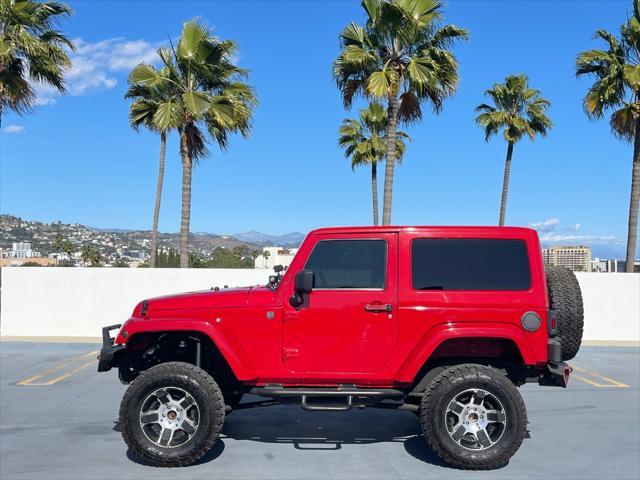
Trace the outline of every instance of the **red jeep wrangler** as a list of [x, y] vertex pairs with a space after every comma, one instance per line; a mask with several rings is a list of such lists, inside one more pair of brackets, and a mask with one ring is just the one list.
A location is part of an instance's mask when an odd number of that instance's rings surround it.
[[[428, 445], [449, 465], [467, 469], [490, 469], [505, 465], [520, 446], [527, 429], [527, 412], [517, 387], [527, 382], [566, 387], [571, 369], [564, 361], [575, 357], [582, 339], [583, 315], [580, 288], [571, 270], [544, 267], [537, 233], [531, 229], [503, 227], [352, 227], [319, 229], [310, 233], [287, 271], [277, 267], [266, 286], [212, 290], [143, 300], [124, 324], [105, 327], [98, 371], [118, 368], [121, 381], [130, 384], [120, 406], [120, 422], [125, 442], [144, 461], [161, 467], [193, 464], [213, 446], [219, 436], [226, 415], [236, 409], [294, 402], [311, 411], [345, 411], [352, 408], [377, 407], [410, 410], [418, 416]], [[242, 396], [248, 393], [271, 399], [241, 403]], [[109, 332], [118, 328], [115, 340]]]

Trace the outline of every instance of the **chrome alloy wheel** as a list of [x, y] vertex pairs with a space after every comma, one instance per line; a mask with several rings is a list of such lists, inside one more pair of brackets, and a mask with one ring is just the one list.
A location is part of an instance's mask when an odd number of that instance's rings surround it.
[[200, 410], [194, 398], [186, 391], [177, 387], [163, 387], [147, 396], [140, 409], [140, 426], [147, 439], [156, 445], [166, 448], [173, 448], [181, 446], [190, 440], [197, 431], [200, 419]]
[[498, 442], [505, 431], [507, 419], [504, 407], [497, 397], [487, 390], [473, 388], [466, 390], [455, 395], [448, 405], [444, 417], [445, 425], [451, 438], [462, 447], [471, 450], [486, 450]]

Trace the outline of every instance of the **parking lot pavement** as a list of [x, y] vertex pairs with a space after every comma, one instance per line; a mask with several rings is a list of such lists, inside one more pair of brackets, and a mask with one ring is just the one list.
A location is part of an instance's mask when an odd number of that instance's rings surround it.
[[196, 478], [217, 479], [393, 478], [486, 479], [639, 479], [640, 475], [640, 348], [585, 347], [573, 362], [575, 376], [567, 389], [526, 385], [522, 389], [529, 415], [529, 435], [508, 466], [493, 472], [466, 472], [445, 467], [429, 449], [421, 436], [417, 418], [409, 412], [369, 409], [343, 413], [307, 412], [295, 406], [275, 406], [237, 411], [227, 417], [221, 439], [207, 457], [195, 466], [173, 469], [162, 469], [140, 465], [128, 452], [116, 425], [118, 407], [125, 388], [117, 379], [117, 373], [97, 374], [95, 361], [96, 345], [26, 344], [0, 342], [0, 476], [2, 480], [25, 479], [188, 479]]

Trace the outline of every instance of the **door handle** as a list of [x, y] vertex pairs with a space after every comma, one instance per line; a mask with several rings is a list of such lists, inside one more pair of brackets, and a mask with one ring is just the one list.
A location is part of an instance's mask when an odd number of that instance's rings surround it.
[[365, 304], [364, 309], [369, 312], [377, 313], [384, 312], [391, 312], [393, 308], [391, 304]]

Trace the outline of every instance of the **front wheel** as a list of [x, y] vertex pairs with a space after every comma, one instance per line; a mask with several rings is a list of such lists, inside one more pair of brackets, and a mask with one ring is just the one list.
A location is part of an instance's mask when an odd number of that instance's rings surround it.
[[123, 437], [129, 448], [140, 458], [150, 465], [169, 467], [191, 465], [208, 452], [217, 440], [225, 418], [225, 407], [222, 393], [213, 378], [205, 371], [191, 364], [179, 362], [169, 362], [152, 367], [137, 377], [128, 388], [123, 398], [120, 409], [120, 417]]
[[507, 377], [492, 367], [472, 364], [465, 364], [444, 369], [429, 384], [422, 399], [420, 411], [420, 419], [425, 438], [436, 454], [451, 466], [464, 469], [481, 470], [495, 469], [506, 465], [521, 445], [526, 432], [527, 418], [525, 405], [517, 389]]

